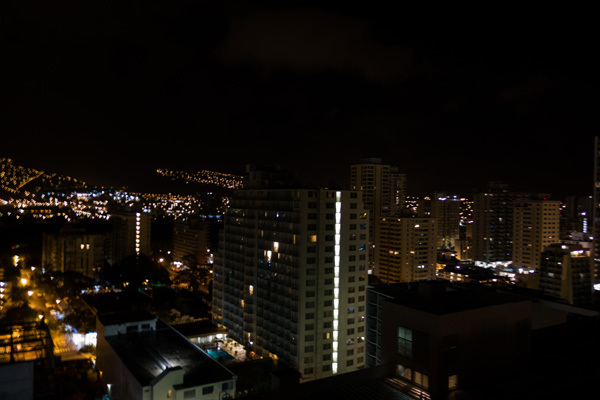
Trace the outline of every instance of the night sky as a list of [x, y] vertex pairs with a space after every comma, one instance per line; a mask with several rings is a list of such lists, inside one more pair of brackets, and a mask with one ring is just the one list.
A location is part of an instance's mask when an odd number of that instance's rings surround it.
[[552, 193], [555, 197], [592, 194], [593, 136], [598, 134], [598, 98], [597, 27], [592, 10], [562, 8], [558, 9], [500, 6], [436, 9], [434, 5], [392, 7], [386, 2], [345, 3], [300, 1], [81, 1], [35, 2], [27, 0], [4, 0], [1, 6], [2, 97], [0, 157], [9, 157], [19, 164], [74, 176], [90, 183], [137, 186], [154, 175], [155, 168], [209, 169], [242, 174], [246, 163], [278, 163], [297, 172], [301, 178], [319, 184], [348, 183], [350, 165], [365, 157], [378, 157], [407, 173], [409, 193], [421, 195], [443, 190], [468, 196], [491, 180], [503, 181], [516, 190]]

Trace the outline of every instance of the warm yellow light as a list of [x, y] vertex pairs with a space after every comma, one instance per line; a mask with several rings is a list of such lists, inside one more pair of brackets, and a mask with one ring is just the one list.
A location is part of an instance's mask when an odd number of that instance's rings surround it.
[[21, 278], [21, 284], [25, 286], [26, 284], [27, 286], [28, 280], [26, 278]]

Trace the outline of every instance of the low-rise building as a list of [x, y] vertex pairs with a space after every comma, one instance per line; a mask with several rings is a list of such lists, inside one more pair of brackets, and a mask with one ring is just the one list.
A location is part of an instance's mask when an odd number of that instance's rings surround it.
[[233, 397], [236, 389], [236, 375], [187, 339], [168, 324], [146, 312], [106, 313], [97, 317], [98, 338], [97, 353], [97, 367], [112, 399], [199, 399], [206, 400]]

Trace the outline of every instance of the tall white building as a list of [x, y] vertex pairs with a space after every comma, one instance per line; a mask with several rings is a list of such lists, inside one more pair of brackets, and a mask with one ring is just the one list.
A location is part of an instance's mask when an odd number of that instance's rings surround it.
[[358, 192], [321, 189], [270, 189], [257, 187], [235, 191], [229, 210], [225, 214], [219, 249], [215, 257], [213, 292], [213, 318], [215, 323], [228, 329], [229, 337], [245, 345], [247, 352], [276, 359], [298, 370], [302, 382], [356, 370], [364, 366], [365, 313], [368, 253], [368, 218]]

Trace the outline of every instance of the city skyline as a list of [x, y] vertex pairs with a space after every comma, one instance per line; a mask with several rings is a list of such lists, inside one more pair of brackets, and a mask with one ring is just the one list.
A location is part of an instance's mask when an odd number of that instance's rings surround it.
[[246, 163], [278, 163], [319, 184], [348, 183], [351, 165], [373, 156], [407, 174], [407, 192], [423, 195], [442, 190], [467, 196], [490, 181], [503, 181], [515, 190], [551, 193], [556, 199], [570, 195], [586, 196], [592, 194], [593, 138], [598, 132], [593, 113], [598, 106], [596, 66], [591, 54], [593, 36], [583, 11], [575, 16], [569, 10], [479, 10], [479, 19], [458, 9], [440, 17], [424, 10], [377, 5], [371, 8], [291, 2], [283, 6], [264, 2], [220, 2], [218, 6], [188, 2], [158, 8], [149, 4], [136, 8], [131, 3], [74, 6], [69, 12], [59, 9], [27, 9], [18, 3], [8, 7], [1, 33], [9, 72], [4, 82], [4, 106], [2, 110], [3, 155], [31, 168], [56, 171], [91, 183], [120, 186], [142, 181], [160, 168], [196, 171], [204, 169], [242, 175]]

